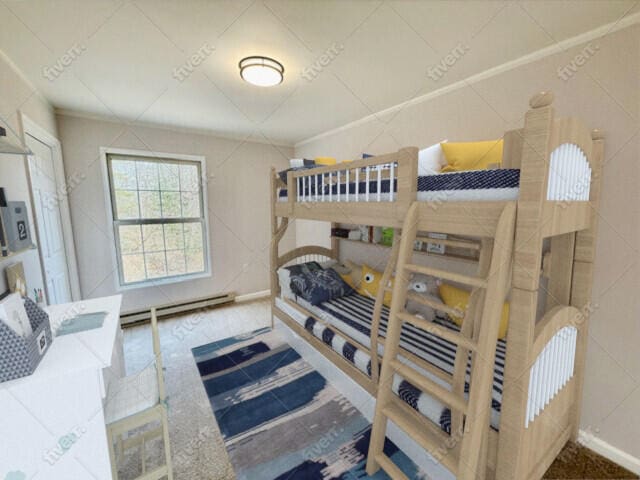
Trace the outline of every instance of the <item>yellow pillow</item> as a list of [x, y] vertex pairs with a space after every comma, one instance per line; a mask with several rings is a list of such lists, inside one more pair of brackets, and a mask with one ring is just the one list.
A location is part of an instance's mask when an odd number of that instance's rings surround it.
[[332, 157], [316, 157], [314, 161], [315, 161], [316, 165], [335, 165], [336, 163], [336, 159]]
[[357, 288], [353, 279], [351, 275], [350, 274], [346, 274], [338, 273], [340, 276], [351, 288], [356, 289], [358, 289]]
[[[462, 312], [466, 312], [470, 296], [470, 292], [444, 283], [439, 286], [439, 292], [443, 301], [447, 306], [461, 310]], [[498, 337], [503, 340], [506, 336], [508, 326], [509, 314], [509, 303], [505, 301], [502, 311], [502, 317], [499, 329]], [[458, 317], [450, 315], [451, 320], [459, 326], [462, 326], [462, 317]]]
[[503, 139], [498, 140], [473, 142], [457, 142], [459, 143], [445, 142], [440, 144], [446, 158], [447, 164], [440, 172], [448, 172], [472, 170], [483, 170], [492, 164], [501, 164], [503, 151]]
[[[362, 278], [359, 287], [357, 288], [357, 292], [362, 295], [375, 299], [383, 276], [383, 272], [377, 271], [364, 264], [362, 266]], [[391, 291], [386, 291], [383, 298], [383, 304], [386, 306], [390, 306], [391, 302]], [[393, 289], [393, 277], [388, 284]]]

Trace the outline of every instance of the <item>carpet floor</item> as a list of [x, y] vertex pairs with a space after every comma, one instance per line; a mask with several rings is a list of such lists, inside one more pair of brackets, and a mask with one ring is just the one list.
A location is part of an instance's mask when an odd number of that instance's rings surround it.
[[[192, 313], [162, 320], [159, 325], [164, 360], [166, 385], [169, 401], [169, 424], [175, 480], [231, 480], [236, 478], [225, 444], [202, 383], [200, 375], [192, 354], [192, 348], [269, 326], [271, 312], [269, 302], [265, 300]], [[545, 475], [545, 479], [567, 480], [588, 479], [599, 480], [634, 479], [638, 477], [585, 448], [569, 443]], [[127, 373], [132, 374], [145, 367], [153, 358], [150, 329], [148, 324], [125, 329], [125, 357]], [[139, 474], [140, 452], [133, 449], [119, 462], [119, 478], [123, 480], [135, 478]], [[156, 460], [161, 460], [161, 447], [155, 443], [148, 446], [146, 455], [150, 465]]]

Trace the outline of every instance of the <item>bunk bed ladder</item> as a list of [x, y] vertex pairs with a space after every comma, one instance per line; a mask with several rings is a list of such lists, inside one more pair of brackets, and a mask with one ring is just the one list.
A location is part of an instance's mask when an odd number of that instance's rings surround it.
[[[483, 238], [478, 276], [468, 276], [411, 264], [413, 244], [418, 232], [418, 204], [414, 203], [408, 211], [402, 232], [391, 307], [367, 463], [367, 473], [372, 476], [381, 467], [395, 480], [407, 478], [383, 451], [387, 423], [389, 419], [461, 480], [480, 479], [485, 477], [487, 452], [486, 448], [490, 418], [496, 344], [503, 303], [508, 292], [515, 224], [515, 203], [506, 203], [502, 212], [493, 238]], [[472, 296], [460, 333], [445, 328], [412, 315], [404, 309], [407, 297], [407, 288], [410, 276], [415, 273], [428, 274], [472, 287]], [[400, 335], [403, 323], [409, 323], [457, 345], [458, 351], [451, 388], [447, 388], [425, 376], [398, 358]], [[450, 408], [455, 422], [450, 436], [409, 406], [392, 392], [392, 385], [396, 374]], [[468, 352], [472, 355], [472, 368], [468, 400], [464, 393], [464, 379], [466, 375]]]

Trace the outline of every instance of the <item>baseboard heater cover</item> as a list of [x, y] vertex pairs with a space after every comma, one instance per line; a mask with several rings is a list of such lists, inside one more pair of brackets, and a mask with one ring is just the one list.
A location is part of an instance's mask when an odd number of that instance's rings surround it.
[[[226, 293], [217, 295], [192, 299], [186, 301], [156, 306], [156, 310], [158, 318], [186, 312], [234, 302], [236, 297], [235, 293]], [[145, 322], [150, 320], [150, 307], [145, 309], [140, 309], [120, 314], [121, 326], [131, 326], [135, 324]]]

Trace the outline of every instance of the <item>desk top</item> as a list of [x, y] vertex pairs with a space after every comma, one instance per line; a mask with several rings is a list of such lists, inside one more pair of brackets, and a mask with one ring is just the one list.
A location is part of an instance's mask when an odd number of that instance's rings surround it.
[[[74, 372], [90, 369], [99, 370], [110, 366], [116, 337], [119, 326], [119, 320], [122, 295], [115, 295], [70, 303], [49, 306], [45, 310], [49, 315], [53, 337], [53, 341], [44, 357], [35, 371], [32, 375], [6, 382], [0, 384], [0, 390], [14, 387], [25, 382], [40, 381], [62, 376], [66, 376]], [[82, 313], [101, 312], [108, 312], [102, 327], [73, 334], [56, 337], [56, 331], [64, 321]]]

